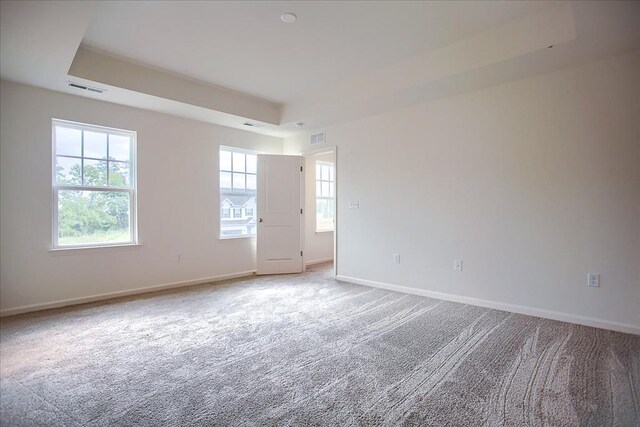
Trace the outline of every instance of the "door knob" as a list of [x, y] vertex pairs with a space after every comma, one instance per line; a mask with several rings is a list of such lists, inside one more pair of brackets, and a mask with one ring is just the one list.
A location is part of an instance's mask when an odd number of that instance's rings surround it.
[[259, 218], [259, 222], [262, 223], [263, 221], [263, 219], [261, 218]]

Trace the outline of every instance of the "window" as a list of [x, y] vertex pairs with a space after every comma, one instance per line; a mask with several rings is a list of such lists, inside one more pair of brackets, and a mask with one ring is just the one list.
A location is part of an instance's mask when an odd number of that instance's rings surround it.
[[230, 218], [230, 209], [227, 209], [223, 208], [222, 211], [222, 218]]
[[[256, 221], [255, 216], [257, 180], [257, 156], [255, 152], [227, 147], [220, 147], [220, 202], [223, 212], [220, 223], [220, 238], [255, 236], [255, 227]], [[224, 216], [225, 208], [230, 215]], [[244, 208], [245, 216], [241, 215]]]
[[136, 197], [135, 182], [136, 172], [135, 155], [136, 133], [132, 132], [58, 120], [52, 121], [53, 159], [53, 195], [54, 199], [53, 226], [53, 248], [86, 247], [136, 243]]
[[333, 231], [334, 228], [335, 194], [334, 196], [335, 186], [334, 164], [328, 162], [316, 161], [316, 232]]

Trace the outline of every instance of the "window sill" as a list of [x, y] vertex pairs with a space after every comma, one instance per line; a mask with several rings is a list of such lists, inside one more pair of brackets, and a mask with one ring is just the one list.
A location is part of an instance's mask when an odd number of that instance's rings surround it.
[[333, 230], [316, 230], [316, 234], [332, 233], [335, 231]]
[[221, 240], [225, 240], [244, 239], [254, 239], [256, 238], [255, 234], [254, 236], [244, 235], [240, 235], [242, 236], [219, 236], [218, 239]]
[[84, 246], [66, 247], [54, 248], [47, 250], [52, 256], [57, 255], [66, 255], [81, 254], [107, 251], [111, 250], [115, 251], [120, 250], [135, 250], [141, 248], [142, 244], [132, 243], [130, 244], [117, 244], [113, 245], [93, 246]]

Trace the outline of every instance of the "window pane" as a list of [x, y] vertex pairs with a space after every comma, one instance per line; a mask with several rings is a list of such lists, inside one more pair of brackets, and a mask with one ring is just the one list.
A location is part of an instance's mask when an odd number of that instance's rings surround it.
[[229, 172], [221, 172], [220, 175], [220, 187], [222, 188], [226, 188], [230, 189], [231, 187], [231, 173]]
[[246, 175], [246, 185], [247, 189], [251, 189], [254, 190], [257, 188], [256, 185], [257, 184], [256, 179], [256, 175], [253, 175], [250, 174]]
[[108, 166], [109, 168], [109, 187], [119, 187], [123, 188], [131, 186], [130, 173], [130, 163], [124, 162], [110, 161]]
[[222, 213], [220, 224], [220, 237], [230, 237], [255, 236], [256, 231], [255, 212], [255, 195], [257, 187], [257, 155], [253, 153], [247, 153], [229, 148], [220, 152], [220, 171], [221, 175], [220, 202]]
[[331, 181], [335, 181], [334, 172], [334, 166], [329, 166], [329, 180]]
[[327, 181], [322, 181], [322, 196], [327, 197], [330, 195], [329, 188], [329, 182]]
[[55, 126], [56, 142], [56, 155], [82, 156], [81, 139], [81, 130]]
[[323, 199], [317, 199], [316, 202], [316, 231], [329, 231], [333, 230], [333, 200]]
[[84, 178], [83, 185], [96, 186], [107, 186], [107, 161], [93, 160], [84, 159], [84, 164], [84, 170], [83, 168]]
[[323, 165], [322, 168], [322, 180], [329, 180], [329, 166], [325, 165]]
[[251, 173], [257, 173], [257, 156], [252, 154], [247, 154], [246, 156], [246, 160], [247, 168], [246, 172]]
[[128, 192], [58, 190], [58, 237], [60, 246], [87, 244], [119, 243], [132, 241], [130, 229], [130, 198]]
[[127, 161], [127, 162], [131, 160], [131, 137], [119, 135], [109, 134], [109, 158], [114, 160]]
[[240, 153], [234, 152], [233, 155], [233, 171], [236, 172], [245, 172], [245, 155], [244, 153]]
[[329, 197], [334, 197], [334, 190], [335, 184], [332, 182], [331, 181], [329, 188]]
[[[236, 190], [244, 190], [245, 188], [245, 174], [241, 173], [233, 173], [233, 189]], [[235, 160], [234, 162], [234, 169], [235, 167]], [[235, 152], [234, 155], [235, 157]]]
[[321, 165], [317, 164], [316, 165], [316, 179], [319, 180], [321, 179]]
[[220, 169], [222, 170], [231, 171], [231, 152], [221, 150], [220, 153]]
[[82, 185], [81, 159], [75, 158], [62, 157], [58, 156], [56, 159], [56, 183], [59, 185]]
[[101, 133], [88, 131], [84, 131], [84, 157], [88, 157], [100, 159], [107, 159], [107, 133]]
[[316, 181], [316, 197], [320, 197], [322, 196], [321, 191], [321, 181]]

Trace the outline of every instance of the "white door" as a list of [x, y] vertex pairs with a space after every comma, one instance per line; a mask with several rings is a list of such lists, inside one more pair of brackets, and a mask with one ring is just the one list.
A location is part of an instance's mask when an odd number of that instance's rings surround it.
[[302, 157], [278, 155], [258, 155], [257, 188], [257, 215], [258, 219], [257, 236], [257, 274], [299, 273], [303, 271], [302, 244], [302, 213], [301, 209]]

